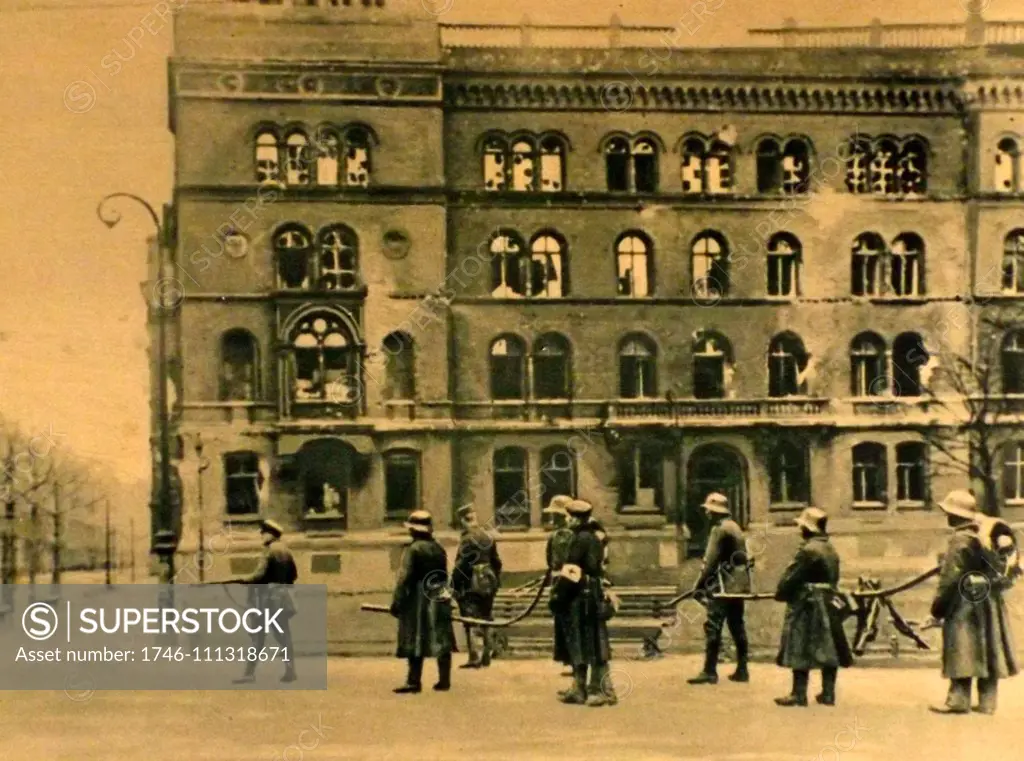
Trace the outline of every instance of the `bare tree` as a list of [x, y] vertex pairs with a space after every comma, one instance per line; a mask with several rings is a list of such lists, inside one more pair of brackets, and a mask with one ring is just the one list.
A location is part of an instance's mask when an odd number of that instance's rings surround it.
[[989, 310], [978, 315], [975, 330], [974, 348], [970, 355], [952, 351], [944, 352], [940, 362], [925, 390], [929, 398], [929, 407], [939, 413], [923, 431], [924, 438], [941, 456], [932, 463], [933, 473], [959, 473], [967, 476], [971, 482], [981, 487], [982, 495], [981, 504], [987, 514], [996, 516], [1000, 514], [999, 472], [1004, 444], [1022, 409], [1022, 400], [1006, 394], [1008, 384], [1003, 354], [1007, 338], [1012, 331], [1021, 327], [1021, 321], [1003, 311]]

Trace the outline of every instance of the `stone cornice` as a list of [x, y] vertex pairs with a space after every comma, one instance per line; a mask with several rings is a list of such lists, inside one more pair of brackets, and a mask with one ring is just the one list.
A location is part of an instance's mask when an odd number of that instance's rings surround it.
[[964, 85], [964, 98], [970, 110], [1024, 110], [1024, 77], [1018, 78], [982, 79], [973, 79]]
[[171, 98], [214, 98], [219, 99], [369, 102], [380, 104], [440, 104], [442, 97], [442, 78], [433, 66], [413, 68], [407, 66], [326, 64], [313, 62], [283, 63], [260, 62], [248, 63], [227, 62], [219, 63], [203, 63], [178, 60], [169, 64]]
[[963, 98], [959, 89], [951, 85], [908, 84], [896, 85], [845, 83], [785, 83], [778, 78], [762, 81], [730, 82], [710, 78], [698, 81], [674, 82], [642, 82], [626, 74], [616, 79], [586, 80], [562, 78], [540, 82], [540, 76], [529, 80], [485, 78], [446, 82], [444, 96], [445, 107], [457, 109], [519, 110], [568, 110], [701, 112], [716, 111], [775, 113], [823, 113], [956, 115], [964, 110]]

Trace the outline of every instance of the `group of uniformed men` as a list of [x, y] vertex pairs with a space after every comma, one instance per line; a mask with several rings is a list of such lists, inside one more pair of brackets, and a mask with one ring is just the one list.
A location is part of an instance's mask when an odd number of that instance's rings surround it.
[[[943, 675], [951, 682], [946, 703], [931, 709], [940, 713], [995, 712], [998, 680], [1019, 673], [1003, 592], [1010, 584], [1009, 564], [1017, 545], [1007, 524], [982, 515], [971, 492], [953, 491], [939, 504], [953, 532], [940, 567], [938, 591], [930, 610], [943, 629]], [[408, 676], [396, 693], [420, 693], [424, 658], [437, 658], [439, 677], [434, 690], [450, 690], [451, 654], [456, 649], [451, 604], [454, 596], [462, 617], [490, 621], [502, 567], [494, 535], [479, 524], [471, 507], [458, 511], [463, 530], [450, 583], [445, 549], [434, 539], [431, 513], [417, 510], [405, 524], [412, 537], [397, 577], [391, 611], [398, 620], [397, 656], [408, 660]], [[544, 511], [554, 523], [547, 545], [547, 561], [551, 582], [550, 607], [554, 620], [554, 659], [571, 668], [572, 686], [557, 695], [562, 703], [596, 706], [618, 703], [609, 673], [610, 649], [607, 623], [619, 606], [606, 575], [608, 538], [588, 502], [558, 495]], [[835, 706], [838, 669], [853, 665], [853, 654], [843, 629], [844, 611], [849, 611], [848, 597], [839, 591], [840, 560], [827, 532], [828, 516], [821, 509], [809, 507], [795, 520], [804, 540], [778, 582], [774, 598], [787, 605], [776, 664], [792, 671], [792, 691], [774, 701], [784, 707], [807, 707], [810, 670], [821, 670], [821, 691], [815, 698], [818, 705]], [[732, 516], [727, 497], [713, 492], [702, 503], [711, 528], [702, 567], [691, 595], [706, 605], [704, 667], [689, 683], [708, 686], [718, 683], [717, 669], [724, 627], [728, 627], [736, 647], [737, 665], [729, 680], [742, 683], [750, 681], [743, 595], [752, 592], [751, 572], [754, 562], [742, 529]], [[490, 627], [466, 625], [469, 659], [464, 668], [487, 667], [491, 658]], [[972, 679], [976, 679], [980, 703], [970, 706]]]

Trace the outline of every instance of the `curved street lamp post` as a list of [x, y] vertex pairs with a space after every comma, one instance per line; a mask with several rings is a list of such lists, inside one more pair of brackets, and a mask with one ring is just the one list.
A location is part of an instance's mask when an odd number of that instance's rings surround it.
[[174, 524], [173, 505], [171, 493], [170, 440], [168, 403], [167, 316], [177, 305], [172, 293], [161, 286], [168, 260], [167, 251], [170, 243], [165, 224], [161, 224], [160, 217], [149, 203], [137, 195], [119, 192], [107, 195], [98, 203], [97, 216], [110, 229], [121, 221], [122, 215], [115, 209], [109, 208], [108, 203], [119, 198], [133, 201], [141, 205], [148, 213], [155, 227], [158, 252], [157, 280], [153, 285], [153, 291], [147, 302], [149, 315], [156, 318], [158, 333], [157, 362], [157, 380], [159, 444], [159, 483], [155, 500], [150, 507], [153, 519], [151, 551], [160, 558], [168, 584], [174, 584], [174, 559], [178, 538]]

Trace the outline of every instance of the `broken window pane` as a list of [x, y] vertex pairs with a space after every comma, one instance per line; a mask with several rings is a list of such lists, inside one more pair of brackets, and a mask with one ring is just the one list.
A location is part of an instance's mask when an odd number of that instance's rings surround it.
[[484, 142], [483, 165], [483, 176], [485, 189], [491, 191], [499, 191], [504, 189], [506, 184], [505, 167], [505, 161], [506, 145], [502, 139], [491, 137]]
[[384, 340], [382, 347], [385, 355], [386, 369], [386, 382], [384, 395], [386, 399], [411, 400], [415, 398], [415, 354], [413, 340], [409, 335], [403, 332], [390, 333]]
[[846, 187], [852, 193], [867, 193], [871, 190], [870, 181], [870, 173], [871, 151], [869, 140], [856, 138], [850, 140], [848, 144], [848, 155], [846, 161]]
[[538, 297], [559, 298], [565, 295], [564, 276], [564, 264], [561, 240], [551, 235], [539, 235], [533, 242], [531, 246], [532, 258], [530, 295]]
[[308, 141], [305, 135], [301, 133], [294, 133], [288, 136], [286, 143], [286, 184], [299, 186], [308, 184], [310, 180], [310, 155]]
[[797, 294], [798, 269], [800, 253], [800, 245], [796, 238], [788, 234], [778, 234], [769, 241], [768, 250], [768, 295], [779, 297], [791, 297]]
[[541, 183], [540, 190], [544, 192], [556, 192], [564, 189], [564, 160], [565, 150], [563, 142], [557, 137], [547, 137], [542, 140], [540, 147], [541, 165], [540, 169], [541, 175]]
[[263, 477], [260, 472], [258, 455], [253, 452], [233, 452], [224, 454], [226, 513], [231, 516], [259, 514], [259, 493], [263, 483]]
[[701, 193], [703, 189], [704, 142], [699, 138], [694, 137], [686, 140], [683, 146], [683, 155], [681, 169], [682, 189], [684, 193]]
[[256, 396], [257, 356], [257, 341], [248, 331], [239, 329], [229, 331], [223, 335], [221, 343], [221, 356], [222, 368], [220, 397], [222, 401], [253, 401]]
[[411, 450], [394, 450], [384, 453], [385, 495], [385, 511], [387, 520], [401, 520], [407, 518], [409, 514], [420, 508], [420, 460], [419, 453]]
[[692, 259], [694, 295], [700, 298], [713, 298], [727, 295], [729, 285], [728, 278], [728, 253], [723, 240], [716, 235], [701, 235], [694, 242], [692, 249]]
[[802, 343], [794, 334], [784, 334], [773, 339], [769, 349], [769, 396], [773, 398], [800, 395], [806, 392], [802, 376], [807, 364], [807, 356]]
[[881, 284], [882, 280], [880, 276], [881, 261], [886, 249], [884, 242], [878, 234], [866, 233], [856, 237], [852, 252], [852, 294], [856, 296], [877, 296], [881, 294]]
[[325, 290], [348, 290], [358, 286], [358, 240], [355, 234], [350, 228], [341, 225], [328, 228], [320, 233], [319, 288]]
[[309, 276], [310, 256], [312, 248], [311, 234], [303, 228], [291, 226], [279, 230], [274, 237], [274, 250], [277, 258], [279, 281], [281, 287], [290, 289], [303, 288], [309, 288]]
[[1024, 293], [1024, 229], [1015, 229], [1006, 236], [1004, 243], [1004, 253], [1002, 275], [1002, 288], [1005, 293]]
[[1013, 331], [1005, 338], [1002, 349], [1002, 362], [1003, 392], [1010, 394], [1024, 393], [1024, 331]]
[[927, 150], [925, 144], [920, 139], [912, 138], [905, 141], [901, 154], [898, 167], [899, 181], [899, 191], [904, 194], [922, 194], [926, 192], [927, 184]]
[[757, 149], [757, 185], [759, 193], [769, 193], [778, 192], [782, 186], [781, 151], [776, 140], [768, 138], [759, 142]]
[[535, 166], [536, 158], [534, 146], [526, 140], [519, 140], [513, 145], [512, 154], [512, 189], [516, 191], [529, 191], [534, 189]]
[[694, 344], [693, 361], [693, 375], [694, 397], [698, 399], [721, 399], [726, 397], [727, 388], [726, 367], [729, 362], [729, 346], [723, 337], [708, 334], [700, 337]]
[[496, 298], [514, 298], [526, 296], [530, 278], [530, 259], [526, 257], [522, 241], [516, 234], [509, 232], [500, 232], [493, 237], [490, 244], [492, 267], [492, 296]]
[[608, 142], [605, 150], [606, 156], [606, 173], [607, 187], [609, 191], [628, 191], [630, 187], [630, 154], [629, 143], [623, 138], [616, 138]]
[[535, 346], [533, 360], [534, 384], [534, 396], [539, 399], [567, 399], [571, 397], [570, 350], [568, 342], [564, 337], [557, 334], [550, 334], [540, 337]]
[[929, 362], [929, 356], [921, 336], [915, 333], [905, 333], [900, 335], [894, 340], [892, 360], [893, 370], [892, 392], [895, 397], [919, 397], [922, 393], [921, 368]]
[[645, 337], [635, 337], [625, 341], [620, 351], [620, 398], [629, 399], [654, 397], [656, 393], [656, 356], [653, 344]]
[[278, 142], [274, 133], [264, 132], [257, 135], [256, 148], [256, 178], [258, 183], [277, 182], [280, 178], [280, 159]]
[[892, 243], [890, 262], [890, 282], [894, 294], [900, 296], [918, 296], [922, 292], [921, 283], [923, 266], [924, 244], [919, 236], [912, 234], [904, 234], [897, 237]]
[[525, 353], [521, 340], [515, 337], [504, 337], [498, 339], [492, 344], [490, 352], [491, 374], [491, 389], [492, 399], [501, 400], [523, 399], [525, 395]]
[[787, 194], [802, 194], [808, 192], [810, 175], [810, 152], [808, 144], [803, 139], [792, 139], [787, 142], [783, 150], [782, 165], [782, 191]]
[[851, 394], [856, 397], [880, 396], [887, 395], [889, 388], [884, 340], [872, 333], [865, 333], [856, 337], [851, 344]]
[[340, 140], [337, 134], [330, 130], [320, 130], [317, 135], [317, 183], [322, 186], [336, 186], [338, 182], [338, 175], [340, 151]]
[[292, 342], [294, 361], [293, 396], [298, 401], [318, 400], [340, 403], [356, 401], [359, 394], [356, 372], [356, 356], [352, 339], [340, 318], [329, 312], [313, 313], [299, 322], [292, 334]]
[[877, 194], [893, 194], [897, 192], [898, 186], [897, 167], [899, 156], [899, 151], [894, 141], [883, 139], [876, 142], [870, 167], [871, 171], [871, 182], [873, 192]]
[[780, 444], [772, 454], [770, 472], [770, 500], [773, 505], [794, 504], [807, 504], [809, 500], [809, 475], [807, 465], [808, 460], [806, 450], [784, 441]]
[[1020, 151], [1018, 143], [1015, 139], [1007, 137], [1001, 140], [997, 147], [994, 162], [994, 187], [997, 191], [1010, 193], [1018, 191], [1021, 187], [1020, 170]]
[[635, 179], [635, 191], [640, 192], [656, 192], [658, 183], [658, 155], [656, 146], [651, 140], [642, 139], [636, 141], [633, 146], [633, 167]]
[[636, 235], [627, 234], [621, 238], [617, 246], [618, 276], [618, 294], [627, 296], [642, 297], [650, 295], [650, 287], [649, 278], [650, 266], [648, 252], [649, 247], [646, 240]]
[[716, 141], [712, 143], [706, 162], [705, 181], [705, 190], [709, 193], [718, 193], [727, 192], [732, 189], [732, 155], [729, 146], [724, 143]]

